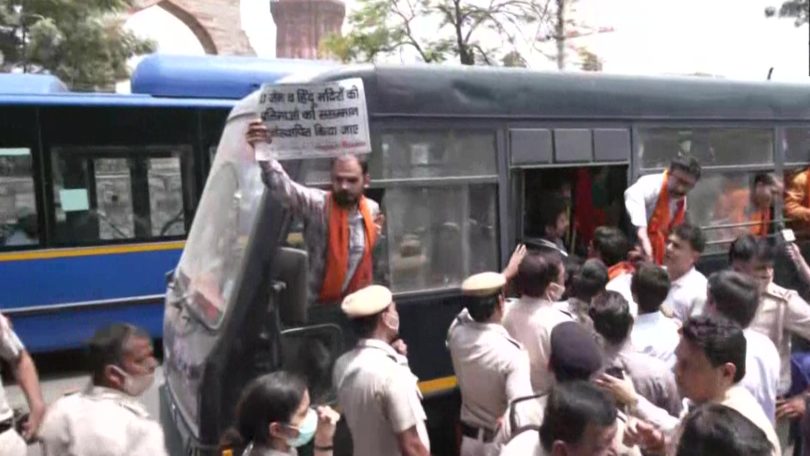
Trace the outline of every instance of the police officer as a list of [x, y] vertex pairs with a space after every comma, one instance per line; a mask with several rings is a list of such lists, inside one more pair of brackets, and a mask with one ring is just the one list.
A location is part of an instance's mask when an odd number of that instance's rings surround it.
[[13, 417], [13, 412], [6, 399], [1, 380], [0, 381], [0, 456], [23, 456], [27, 453], [25, 439], [31, 439], [36, 433], [45, 411], [45, 404], [42, 397], [36, 368], [32, 359], [25, 349], [22, 343], [12, 329], [8, 320], [0, 313], [0, 357], [11, 366], [15, 378], [26, 396], [30, 411], [22, 436], [17, 433]]
[[360, 339], [355, 348], [338, 359], [334, 368], [333, 383], [337, 387], [338, 401], [352, 435], [354, 456], [429, 456], [429, 442], [425, 423], [426, 415], [422, 406], [416, 378], [407, 364], [407, 359], [392, 346], [399, 338], [399, 317], [391, 292], [383, 286], [373, 285], [361, 289], [347, 296], [341, 304], [342, 310], [350, 320], [354, 331]]
[[494, 439], [510, 400], [532, 394], [528, 355], [519, 343], [512, 338], [501, 324], [504, 308], [503, 289], [507, 279], [501, 274], [491, 271], [471, 276], [463, 282], [462, 287], [465, 307], [450, 326], [447, 341], [462, 397], [461, 416], [461, 427], [462, 435], [461, 456], [485, 456], [497, 454]]
[[164, 436], [159, 424], [150, 418], [144, 406], [136, 398], [145, 392], [152, 384], [157, 364], [149, 335], [144, 330], [128, 324], [114, 324], [98, 330], [89, 343], [89, 360], [92, 382], [81, 392], [60, 398], [48, 409], [39, 435], [42, 441], [45, 456], [67, 455], [148, 456], [165, 456]]

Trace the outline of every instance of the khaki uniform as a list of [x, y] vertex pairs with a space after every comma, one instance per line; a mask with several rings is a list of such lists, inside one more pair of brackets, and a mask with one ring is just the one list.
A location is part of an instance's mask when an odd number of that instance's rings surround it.
[[791, 364], [790, 360], [791, 348], [791, 333], [810, 340], [810, 305], [799, 296], [795, 291], [786, 289], [771, 283], [760, 297], [760, 305], [755, 318], [749, 327], [754, 330], [768, 336], [773, 342], [779, 352], [781, 365], [779, 389], [778, 393], [782, 395], [787, 393], [791, 384]]
[[531, 374], [531, 385], [534, 392], [539, 394], [548, 392], [553, 383], [553, 377], [548, 367], [551, 352], [550, 345], [551, 332], [557, 324], [567, 321], [574, 321], [571, 316], [554, 307], [554, 303], [541, 298], [522, 297], [508, 307], [503, 320], [503, 324], [511, 336], [523, 345], [529, 354]]
[[338, 402], [352, 435], [354, 456], [401, 456], [396, 435], [415, 426], [424, 446], [429, 449], [429, 441], [425, 424], [426, 418], [417, 384], [417, 379], [407, 365], [407, 360], [386, 343], [375, 339], [364, 339], [359, 341], [356, 348], [340, 357], [335, 364], [333, 383], [337, 388]]
[[[0, 358], [10, 363], [16, 363], [25, 348], [11, 328], [6, 318], [0, 315]], [[18, 433], [12, 427], [0, 434], [0, 456], [25, 456], [27, 449], [26, 443]], [[0, 383], [0, 423], [9, 424], [13, 416], [13, 412], [7, 401], [1, 380]]]
[[503, 326], [493, 323], [480, 323], [473, 320], [465, 308], [457, 317], [449, 329], [447, 341], [462, 397], [461, 420], [466, 426], [479, 429], [479, 438], [462, 436], [461, 456], [480, 456], [497, 454], [494, 438], [498, 426], [496, 421], [503, 416], [510, 401], [518, 397], [532, 394], [530, 379], [528, 355], [517, 341], [511, 338]]
[[150, 418], [144, 406], [134, 398], [116, 390], [90, 385], [83, 392], [59, 398], [48, 410], [39, 433], [45, 456], [166, 456], [163, 431], [158, 423]]
[[622, 369], [627, 377], [631, 379], [637, 393], [644, 397], [657, 407], [667, 411], [671, 416], [678, 416], [682, 409], [682, 404], [673, 373], [667, 364], [659, 359], [636, 351], [631, 344], [627, 343], [617, 351], [615, 348], [606, 354], [606, 367], [617, 367]]

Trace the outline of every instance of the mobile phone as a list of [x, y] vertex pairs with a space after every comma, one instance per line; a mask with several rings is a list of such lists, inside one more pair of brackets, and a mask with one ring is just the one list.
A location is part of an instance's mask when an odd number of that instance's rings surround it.
[[786, 229], [781, 230], [781, 236], [784, 242], [787, 243], [792, 243], [796, 241], [795, 232], [791, 229], [788, 228]]
[[620, 367], [612, 366], [613, 367], [608, 367], [605, 371], [605, 373], [611, 376], [619, 379], [623, 379], [624, 378], [623, 371]]

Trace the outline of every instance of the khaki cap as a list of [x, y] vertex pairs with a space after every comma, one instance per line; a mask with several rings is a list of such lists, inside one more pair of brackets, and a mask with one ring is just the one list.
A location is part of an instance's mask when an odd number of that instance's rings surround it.
[[374, 315], [386, 309], [393, 301], [393, 297], [391, 291], [386, 287], [379, 285], [370, 285], [346, 296], [342, 302], [341, 307], [342, 311], [350, 318], [359, 318]]
[[462, 284], [462, 293], [466, 296], [486, 297], [500, 292], [507, 282], [503, 274], [494, 272], [485, 272], [469, 276]]

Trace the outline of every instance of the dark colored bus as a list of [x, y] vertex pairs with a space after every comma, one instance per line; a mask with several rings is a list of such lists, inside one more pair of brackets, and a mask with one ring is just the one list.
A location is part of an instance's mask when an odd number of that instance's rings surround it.
[[[627, 77], [598, 74], [545, 73], [519, 69], [381, 65], [340, 67], [311, 77], [288, 78], [279, 82], [327, 81], [359, 76], [365, 83], [373, 151], [369, 160], [372, 183], [367, 195], [380, 202], [387, 220], [379, 259], [385, 266], [379, 279], [393, 290], [401, 318], [401, 333], [409, 347], [409, 360], [424, 395], [433, 454], [456, 455], [459, 399], [444, 337], [452, 319], [461, 310], [459, 285], [468, 274], [503, 268], [516, 243], [532, 235], [531, 215], [540, 200], [567, 187], [572, 194], [574, 228], [568, 239], [573, 251], [581, 250], [596, 224], [626, 227], [622, 191], [640, 175], [662, 171], [676, 154], [689, 153], [701, 161], [705, 174], [689, 197], [689, 218], [705, 229], [710, 242], [704, 259], [706, 271], [722, 263], [728, 243], [747, 226], [745, 221], [730, 221], [720, 208], [733, 190], [748, 189], [756, 172], [781, 174], [810, 165], [810, 86], [684, 78]], [[167, 292], [164, 337], [166, 382], [161, 391], [161, 415], [172, 450], [188, 454], [216, 454], [219, 435], [230, 425], [239, 390], [253, 377], [277, 369], [298, 369], [306, 372], [316, 401], [331, 401], [330, 362], [353, 344], [337, 307], [306, 306], [306, 258], [297, 222], [265, 190], [244, 136], [248, 122], [257, 115], [258, 92], [240, 101], [230, 113], [188, 240]], [[329, 160], [285, 162], [286, 169], [298, 181], [315, 187], [329, 184]], [[774, 203], [775, 223], [781, 222], [781, 194]]]

